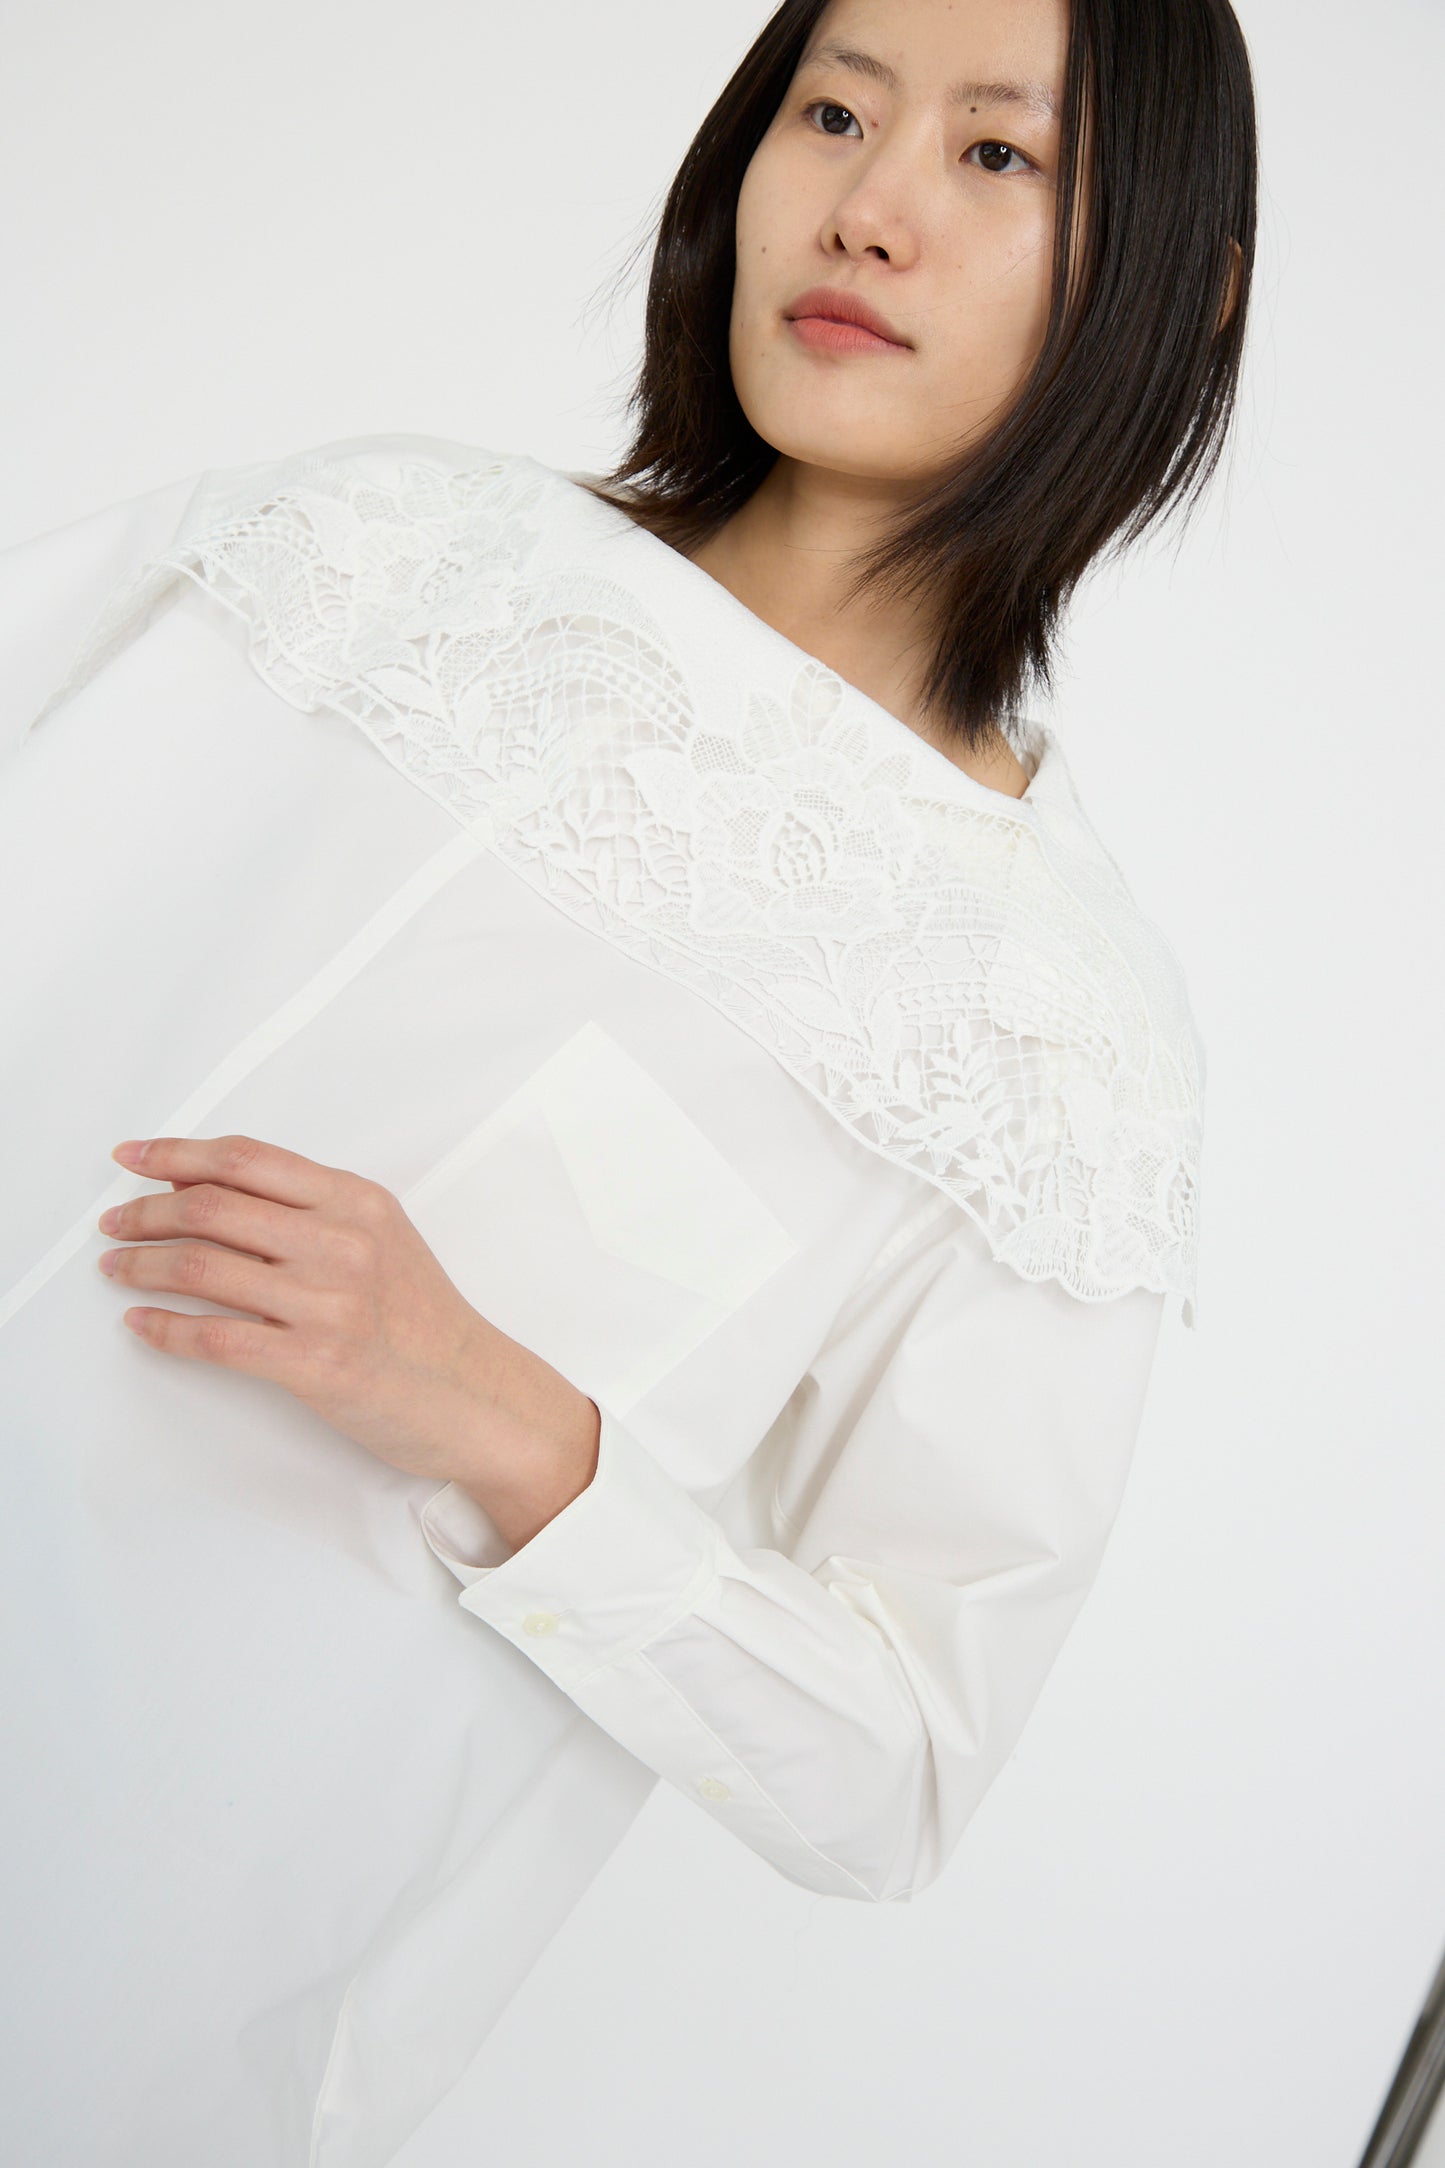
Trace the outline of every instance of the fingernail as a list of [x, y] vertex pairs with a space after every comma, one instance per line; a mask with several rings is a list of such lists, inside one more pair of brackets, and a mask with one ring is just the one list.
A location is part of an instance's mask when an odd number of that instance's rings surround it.
[[110, 1251], [103, 1254], [98, 1260], [100, 1270], [108, 1276], [113, 1276], [119, 1252], [115, 1251]]
[[117, 1145], [112, 1152], [112, 1157], [126, 1164], [133, 1165], [138, 1164], [146, 1150], [149, 1140], [128, 1140]]

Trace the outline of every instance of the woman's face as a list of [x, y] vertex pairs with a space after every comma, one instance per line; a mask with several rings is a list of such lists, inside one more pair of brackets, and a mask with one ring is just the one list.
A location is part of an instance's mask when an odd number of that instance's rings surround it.
[[[730, 334], [732, 376], [747, 419], [764, 440], [794, 460], [861, 477], [927, 480], [983, 434], [1023, 380], [1039, 351], [1048, 317], [1062, 96], [1068, 27], [1066, 0], [833, 0], [815, 28], [791, 86], [743, 176], [736, 221], [737, 266]], [[799, 298], [818, 288], [865, 303], [884, 320], [898, 343], [886, 343], [794, 315]]]

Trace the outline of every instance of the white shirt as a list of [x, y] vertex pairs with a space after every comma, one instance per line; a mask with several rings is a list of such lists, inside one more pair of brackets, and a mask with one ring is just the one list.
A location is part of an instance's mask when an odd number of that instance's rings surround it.
[[[381, 2168], [466, 2067], [496, 2015], [661, 1778], [789, 1881], [840, 1898], [903, 1903], [937, 1879], [1020, 1732], [1094, 1577], [1126, 1480], [1166, 1296], [1192, 1321], [1202, 1057], [1174, 959], [1082, 814], [1056, 737], [1029, 725], [1023, 800], [989, 791], [576, 481], [523, 456], [403, 437], [349, 440], [271, 467], [192, 477], [0, 554], [0, 880], [11, 939], [4, 961], [6, 1193], [0, 1302], [0, 1413], [12, 1452], [4, 1586], [12, 1611], [4, 1944], [17, 2073], [0, 2108], [0, 2153], [57, 2168]], [[384, 1465], [267, 1382], [159, 1353], [120, 1324], [136, 1294], [97, 1273], [102, 1209], [156, 1187], [115, 1168], [120, 1137], [240, 1131], [386, 1183], [471, 1304], [593, 1397], [603, 1420], [593, 1482], [516, 1553], [471, 1498]]]

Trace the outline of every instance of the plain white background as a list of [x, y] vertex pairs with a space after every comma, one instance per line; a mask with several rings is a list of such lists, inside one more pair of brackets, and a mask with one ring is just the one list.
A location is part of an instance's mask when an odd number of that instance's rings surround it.
[[[1098, 576], [1078, 604], [1053, 719], [1092, 817], [1184, 962], [1209, 1056], [1198, 1333], [1167, 1320], [1127, 1500], [1098, 1582], [1029, 1727], [942, 1882], [907, 1907], [873, 1909], [798, 1891], [664, 1786], [537, 1967], [469, 2072], [396, 2166], [830, 2162], [985, 2168], [1353, 2168], [1445, 1941], [1441, 1415], [1436, 1330], [1441, 1295], [1438, 585], [1442, 12], [1431, 0], [1240, 0], [1258, 75], [1264, 162], [1263, 234], [1250, 369], [1233, 456], [1190, 538]], [[6, 480], [0, 546], [186, 474], [374, 430], [424, 431], [594, 469], [619, 450], [647, 261], [611, 311], [589, 304], [649, 227], [696, 124], [763, 19], [766, 0], [560, 0], [523, 10], [486, 0], [257, 0], [240, 12], [165, 1], [2, 0], [0, 281], [11, 329], [0, 357]], [[136, 879], [161, 878], [164, 838], [136, 836]]]

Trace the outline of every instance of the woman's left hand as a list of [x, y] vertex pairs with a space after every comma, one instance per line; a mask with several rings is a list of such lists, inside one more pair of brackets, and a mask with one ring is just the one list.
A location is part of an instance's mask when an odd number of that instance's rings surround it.
[[380, 1459], [406, 1471], [483, 1490], [492, 1470], [501, 1488], [515, 1481], [517, 1462], [531, 1448], [555, 1460], [560, 1435], [581, 1440], [595, 1405], [543, 1360], [492, 1325], [463, 1298], [391, 1192], [373, 1181], [247, 1136], [146, 1139], [139, 1156], [118, 1145], [111, 1156], [150, 1178], [171, 1183], [173, 1193], [140, 1196], [101, 1216], [102, 1230], [148, 1243], [112, 1252], [114, 1278], [131, 1290], [182, 1292], [255, 1314], [246, 1318], [148, 1308], [127, 1310], [124, 1321], [153, 1347], [271, 1380]]

